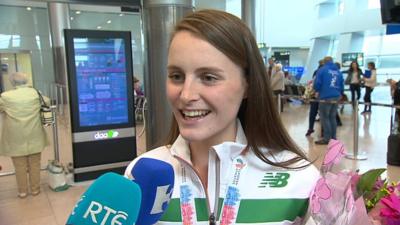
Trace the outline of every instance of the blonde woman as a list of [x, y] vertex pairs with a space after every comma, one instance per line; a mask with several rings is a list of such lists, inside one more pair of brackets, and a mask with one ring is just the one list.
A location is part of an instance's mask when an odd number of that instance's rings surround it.
[[10, 80], [15, 89], [2, 93], [0, 97], [0, 113], [5, 113], [2, 135], [0, 141], [0, 155], [11, 157], [15, 170], [18, 189], [18, 198], [25, 198], [29, 192], [33, 195], [38, 195], [40, 192], [40, 167], [41, 153], [48, 143], [46, 133], [41, 123], [40, 114], [39, 110], [41, 106], [37, 91], [33, 88], [27, 85], [27, 76], [23, 73], [18, 72], [10, 75]]

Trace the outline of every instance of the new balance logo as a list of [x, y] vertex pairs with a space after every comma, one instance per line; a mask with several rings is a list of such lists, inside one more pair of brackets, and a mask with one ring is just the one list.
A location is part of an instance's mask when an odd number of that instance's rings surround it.
[[287, 186], [290, 175], [289, 173], [283, 173], [279, 172], [275, 173], [268, 172], [263, 178], [261, 182], [258, 187], [261, 188], [269, 187], [272, 188], [279, 188]]

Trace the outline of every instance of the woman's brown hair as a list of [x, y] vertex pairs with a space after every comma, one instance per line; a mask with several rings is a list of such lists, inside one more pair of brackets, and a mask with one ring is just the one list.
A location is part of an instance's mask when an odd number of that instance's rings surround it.
[[[226, 12], [214, 10], [202, 10], [193, 13], [185, 17], [178, 23], [172, 36], [178, 32], [183, 31], [188, 31], [211, 44], [243, 69], [246, 80], [248, 84], [247, 97], [242, 103], [238, 113], [238, 117], [243, 127], [247, 140], [249, 149], [253, 151], [258, 158], [267, 163], [276, 166], [288, 168], [294, 163], [307, 158], [303, 151], [292, 140], [284, 127], [279, 115], [273, 98], [269, 79], [267, 76], [265, 67], [256, 42], [251, 32], [245, 24], [237, 17]], [[279, 152], [285, 150], [295, 153], [298, 156], [283, 162], [273, 162], [259, 149], [264, 147]], [[173, 118], [170, 132], [167, 140], [167, 144], [172, 144], [176, 139], [179, 134], [179, 128], [175, 119]]]

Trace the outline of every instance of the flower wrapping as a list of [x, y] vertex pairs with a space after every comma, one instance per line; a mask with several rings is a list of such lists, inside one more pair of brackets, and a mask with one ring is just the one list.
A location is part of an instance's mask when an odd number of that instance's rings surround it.
[[359, 182], [360, 178], [357, 174], [349, 172], [344, 172], [334, 173], [331, 171], [333, 166], [339, 163], [344, 155], [344, 146], [340, 141], [334, 140], [330, 140], [327, 151], [322, 164], [321, 171], [322, 176], [317, 183], [315, 188], [311, 195], [310, 201], [311, 209], [311, 215], [317, 225], [372, 225], [368, 216], [366, 209], [364, 205], [364, 201], [362, 197], [355, 198], [356, 184]]

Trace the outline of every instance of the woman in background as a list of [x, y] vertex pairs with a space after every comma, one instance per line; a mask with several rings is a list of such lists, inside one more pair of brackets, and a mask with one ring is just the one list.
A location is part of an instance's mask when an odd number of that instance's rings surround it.
[[[41, 123], [40, 112], [41, 105], [37, 91], [33, 88], [27, 85], [27, 76], [23, 73], [18, 72], [10, 75], [10, 82], [16, 89], [4, 92], [0, 95], [0, 113], [5, 113], [3, 128], [0, 143], [0, 155], [11, 157], [15, 170], [18, 189], [18, 197], [25, 198], [29, 192], [29, 188], [31, 195], [38, 195], [40, 192], [40, 167], [41, 153], [48, 142], [46, 133]], [[29, 186], [28, 185], [28, 177], [29, 179]]]
[[357, 100], [361, 99], [360, 98], [360, 93], [361, 85], [360, 87], [361, 81], [361, 75], [363, 75], [362, 71], [361, 70], [357, 61], [353, 61], [351, 64], [349, 69], [347, 73], [348, 75], [348, 77], [346, 79], [347, 82], [345, 82], [350, 84], [351, 98], [351, 100], [354, 106], [355, 98], [356, 93], [357, 95]]
[[[282, 64], [278, 63], [276, 65], [275, 63], [275, 68], [273, 70], [274, 72], [271, 77], [271, 85], [273, 92], [275, 96], [276, 101], [278, 104], [279, 99], [283, 93], [285, 89], [285, 85], [284, 80], [285, 82], [285, 76], [283, 71], [282, 70]], [[283, 112], [283, 101], [281, 101], [280, 108], [281, 112]]]
[[[364, 102], [367, 103], [371, 103], [371, 94], [374, 88], [377, 84], [376, 78], [377, 74], [377, 73], [374, 62], [370, 62], [366, 65], [368, 65], [368, 69], [370, 70], [370, 77], [368, 77], [364, 76], [363, 78], [365, 89]], [[364, 109], [364, 111], [360, 114], [371, 113], [371, 105], [369, 105], [365, 104]]]

